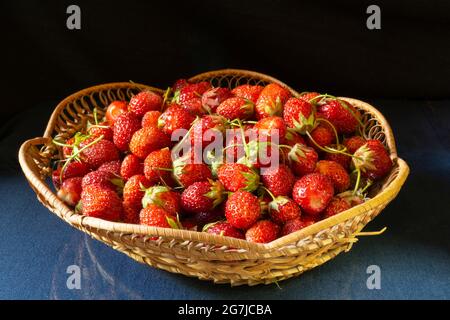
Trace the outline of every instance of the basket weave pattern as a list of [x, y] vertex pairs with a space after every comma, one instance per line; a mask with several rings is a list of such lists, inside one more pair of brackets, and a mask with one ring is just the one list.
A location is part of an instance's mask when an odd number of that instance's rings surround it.
[[[51, 161], [61, 157], [61, 150], [51, 143], [52, 137], [68, 138], [85, 126], [88, 120], [92, 120], [92, 111], [96, 107], [101, 118], [109, 103], [114, 100], [128, 100], [140, 90], [147, 89], [162, 93], [162, 90], [135, 83], [112, 83], [89, 88], [76, 93], [63, 100], [56, 108], [49, 122], [43, 137], [35, 138], [24, 142], [19, 152], [19, 160], [25, 175], [36, 194], [39, 201], [51, 211], [76, 228], [126, 254], [137, 261], [168, 271], [220, 283], [230, 283], [231, 285], [269, 283], [290, 278], [322, 264], [344, 251], [349, 250], [366, 224], [376, 217], [387, 204], [397, 195], [409, 172], [407, 164], [397, 156], [394, 138], [390, 127], [384, 118], [375, 108], [361, 101], [348, 98], [341, 98], [351, 103], [362, 112], [363, 133], [366, 138], [381, 140], [389, 150], [394, 166], [390, 174], [371, 190], [371, 199], [364, 203], [339, 214], [267, 244], [258, 244], [236, 239], [198, 232], [110, 222], [77, 214], [56, 197], [55, 192], [51, 189], [48, 177], [51, 173]], [[287, 87], [295, 95], [299, 94], [278, 80], [262, 74], [241, 70], [221, 70], [206, 73], [193, 77], [191, 81], [209, 81], [216, 86], [225, 86], [230, 88], [246, 83], [263, 85], [272, 82], [277, 82]]]

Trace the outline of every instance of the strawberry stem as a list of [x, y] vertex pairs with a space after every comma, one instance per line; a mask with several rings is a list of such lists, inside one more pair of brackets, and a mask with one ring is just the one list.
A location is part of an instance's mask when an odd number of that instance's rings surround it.
[[322, 118], [317, 118], [316, 121], [319, 122], [324, 122], [328, 124], [332, 129], [335, 135], [336, 140], [336, 144], [338, 145], [340, 144], [339, 141], [339, 136], [337, 131], [335, 127], [331, 122], [326, 119]]
[[357, 174], [357, 178], [354, 189], [353, 190], [353, 195], [356, 195], [357, 191], [359, 187], [361, 176], [361, 171], [359, 168], [355, 170]]

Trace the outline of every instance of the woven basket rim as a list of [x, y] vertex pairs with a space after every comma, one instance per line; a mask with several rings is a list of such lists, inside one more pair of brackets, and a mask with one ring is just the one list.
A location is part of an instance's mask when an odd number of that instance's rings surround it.
[[[385, 189], [381, 191], [374, 197], [360, 205], [354, 207], [330, 218], [320, 221], [310, 226], [265, 244], [248, 242], [244, 240], [226, 237], [195, 231], [171, 229], [106, 221], [98, 218], [88, 217], [77, 214], [61, 201], [40, 177], [32, 157], [28, 151], [32, 146], [49, 143], [53, 132], [54, 124], [59, 113], [65, 105], [81, 95], [85, 95], [104, 88], [121, 88], [131, 86], [135, 88], [149, 89], [159, 92], [165, 91], [139, 83], [117, 82], [93, 86], [79, 91], [67, 97], [58, 104], [53, 113], [43, 136], [25, 141], [22, 145], [19, 152], [19, 162], [27, 178], [36, 191], [39, 197], [43, 197], [51, 206], [60, 208], [62, 212], [62, 218], [72, 225], [101, 229], [106, 231], [147, 236], [162, 236], [180, 240], [201, 242], [216, 245], [220, 245], [262, 253], [272, 251], [294, 242], [299, 241], [313, 234], [356, 216], [393, 199], [397, 194], [408, 176], [409, 168], [405, 161], [397, 157], [395, 142], [389, 125], [385, 118], [376, 108], [365, 102], [350, 98], [341, 98], [352, 103], [356, 103], [376, 116], [385, 130], [386, 137], [392, 159], [398, 165], [399, 173], [389, 184]], [[193, 81], [211, 75], [236, 73], [240, 74], [245, 73], [252, 76], [263, 77], [269, 81], [282, 84], [294, 93], [297, 92], [277, 79], [257, 72], [235, 69], [224, 69], [200, 74], [189, 79]]]

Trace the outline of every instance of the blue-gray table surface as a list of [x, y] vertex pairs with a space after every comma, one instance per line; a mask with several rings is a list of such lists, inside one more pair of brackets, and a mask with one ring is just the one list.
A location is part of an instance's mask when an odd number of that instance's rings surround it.
[[[280, 289], [275, 285], [244, 286], [232, 288], [228, 285], [219, 285], [151, 268], [136, 262], [68, 225], [50, 212], [38, 202], [17, 165], [17, 153], [20, 142], [32, 137], [41, 135], [51, 112], [52, 104], [42, 104], [18, 115], [3, 125], [0, 131], [0, 235], [0, 299], [450, 299], [450, 227], [450, 101], [408, 101], [378, 100], [373, 102], [385, 115], [393, 128], [396, 137], [399, 155], [410, 164], [411, 174], [399, 195], [365, 230], [378, 230], [387, 225], [387, 230], [383, 235], [375, 237], [361, 237], [352, 250], [305, 274], [280, 283]], [[375, 264], [381, 268], [381, 289], [369, 290], [366, 284], [368, 276], [366, 268]], [[81, 266], [81, 289], [69, 290], [66, 284], [68, 276], [67, 269], [71, 265]]]

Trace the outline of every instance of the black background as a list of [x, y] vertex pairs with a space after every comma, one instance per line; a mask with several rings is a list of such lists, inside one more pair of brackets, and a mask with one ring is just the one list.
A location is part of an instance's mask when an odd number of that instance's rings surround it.
[[[437, 99], [450, 97], [450, 5], [448, 1], [256, 1], [135, 1], [19, 1], [2, 1], [2, 50], [7, 56], [3, 60], [4, 102], [1, 108], [2, 118], [45, 101], [58, 101], [77, 90], [100, 83], [131, 80], [165, 88], [176, 79], [215, 69], [238, 68], [260, 71], [277, 77], [300, 91], [313, 90], [361, 98], [400, 98]], [[81, 30], [67, 30], [66, 25], [66, 9], [71, 3], [81, 6]], [[378, 4], [381, 8], [381, 30], [368, 30], [366, 26], [368, 4]]]

